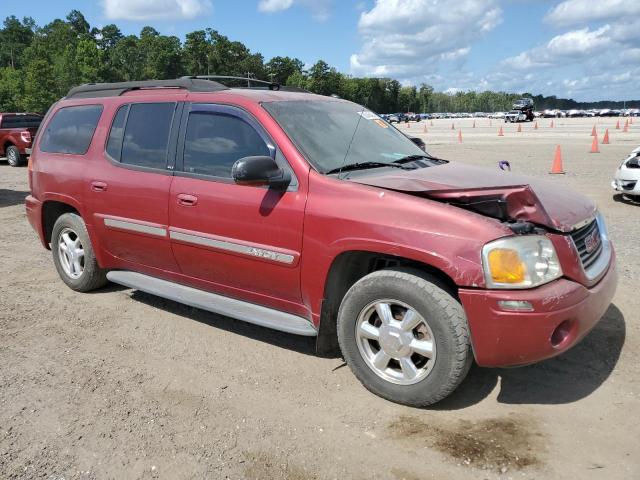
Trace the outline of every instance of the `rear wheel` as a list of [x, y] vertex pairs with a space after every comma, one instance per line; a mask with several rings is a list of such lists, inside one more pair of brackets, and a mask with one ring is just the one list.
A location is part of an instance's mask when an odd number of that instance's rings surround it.
[[54, 263], [61, 278], [67, 286], [76, 291], [87, 292], [102, 287], [107, 283], [106, 272], [99, 267], [83, 220], [79, 215], [72, 213], [65, 213], [58, 218], [53, 228], [51, 240], [51, 247]]
[[420, 407], [435, 403], [447, 396], [456, 388], [468, 372], [472, 359], [468, 329], [462, 306], [436, 279], [418, 270], [408, 269], [389, 269], [375, 272], [366, 276], [352, 286], [343, 299], [338, 316], [338, 339], [345, 360], [361, 383], [372, 392], [386, 399], [406, 405]]
[[13, 145], [6, 148], [6, 155], [9, 166], [16, 167], [22, 165], [23, 161], [18, 148]]

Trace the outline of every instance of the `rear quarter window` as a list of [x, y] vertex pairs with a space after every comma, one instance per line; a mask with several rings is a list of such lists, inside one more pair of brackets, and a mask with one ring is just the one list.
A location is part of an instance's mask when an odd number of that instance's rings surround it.
[[42, 152], [72, 154], [84, 154], [88, 149], [103, 109], [102, 105], [82, 105], [78, 106], [63, 107], [56, 112], [43, 133], [39, 148]]

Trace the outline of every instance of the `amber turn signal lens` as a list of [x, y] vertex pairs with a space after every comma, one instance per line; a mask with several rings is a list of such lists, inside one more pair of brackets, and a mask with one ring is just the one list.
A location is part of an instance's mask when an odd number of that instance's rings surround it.
[[493, 282], [498, 283], [521, 283], [525, 281], [527, 269], [525, 264], [521, 259], [517, 251], [512, 249], [496, 248], [489, 252], [488, 261]]

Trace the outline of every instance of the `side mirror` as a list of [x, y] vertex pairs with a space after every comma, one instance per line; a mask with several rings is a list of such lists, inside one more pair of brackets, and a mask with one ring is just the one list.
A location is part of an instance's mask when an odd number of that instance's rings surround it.
[[274, 159], [268, 156], [250, 156], [239, 159], [235, 162], [232, 168], [232, 177], [236, 184], [250, 186], [268, 186], [277, 189], [285, 190], [291, 181], [290, 174], [278, 166]]
[[426, 151], [426, 145], [424, 141], [421, 138], [417, 137], [408, 137], [414, 144], [418, 146], [421, 150]]

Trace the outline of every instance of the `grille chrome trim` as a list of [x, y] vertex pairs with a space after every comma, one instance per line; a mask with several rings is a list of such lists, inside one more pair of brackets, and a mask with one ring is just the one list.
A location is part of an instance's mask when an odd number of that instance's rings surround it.
[[[569, 234], [580, 259], [581, 266], [588, 280], [594, 280], [602, 274], [609, 264], [611, 256], [611, 244], [608, 238], [602, 233], [606, 231], [600, 224], [600, 217], [596, 217], [585, 224], [580, 228], [574, 230]], [[584, 241], [597, 230], [600, 242], [592, 251], [588, 252]]]

